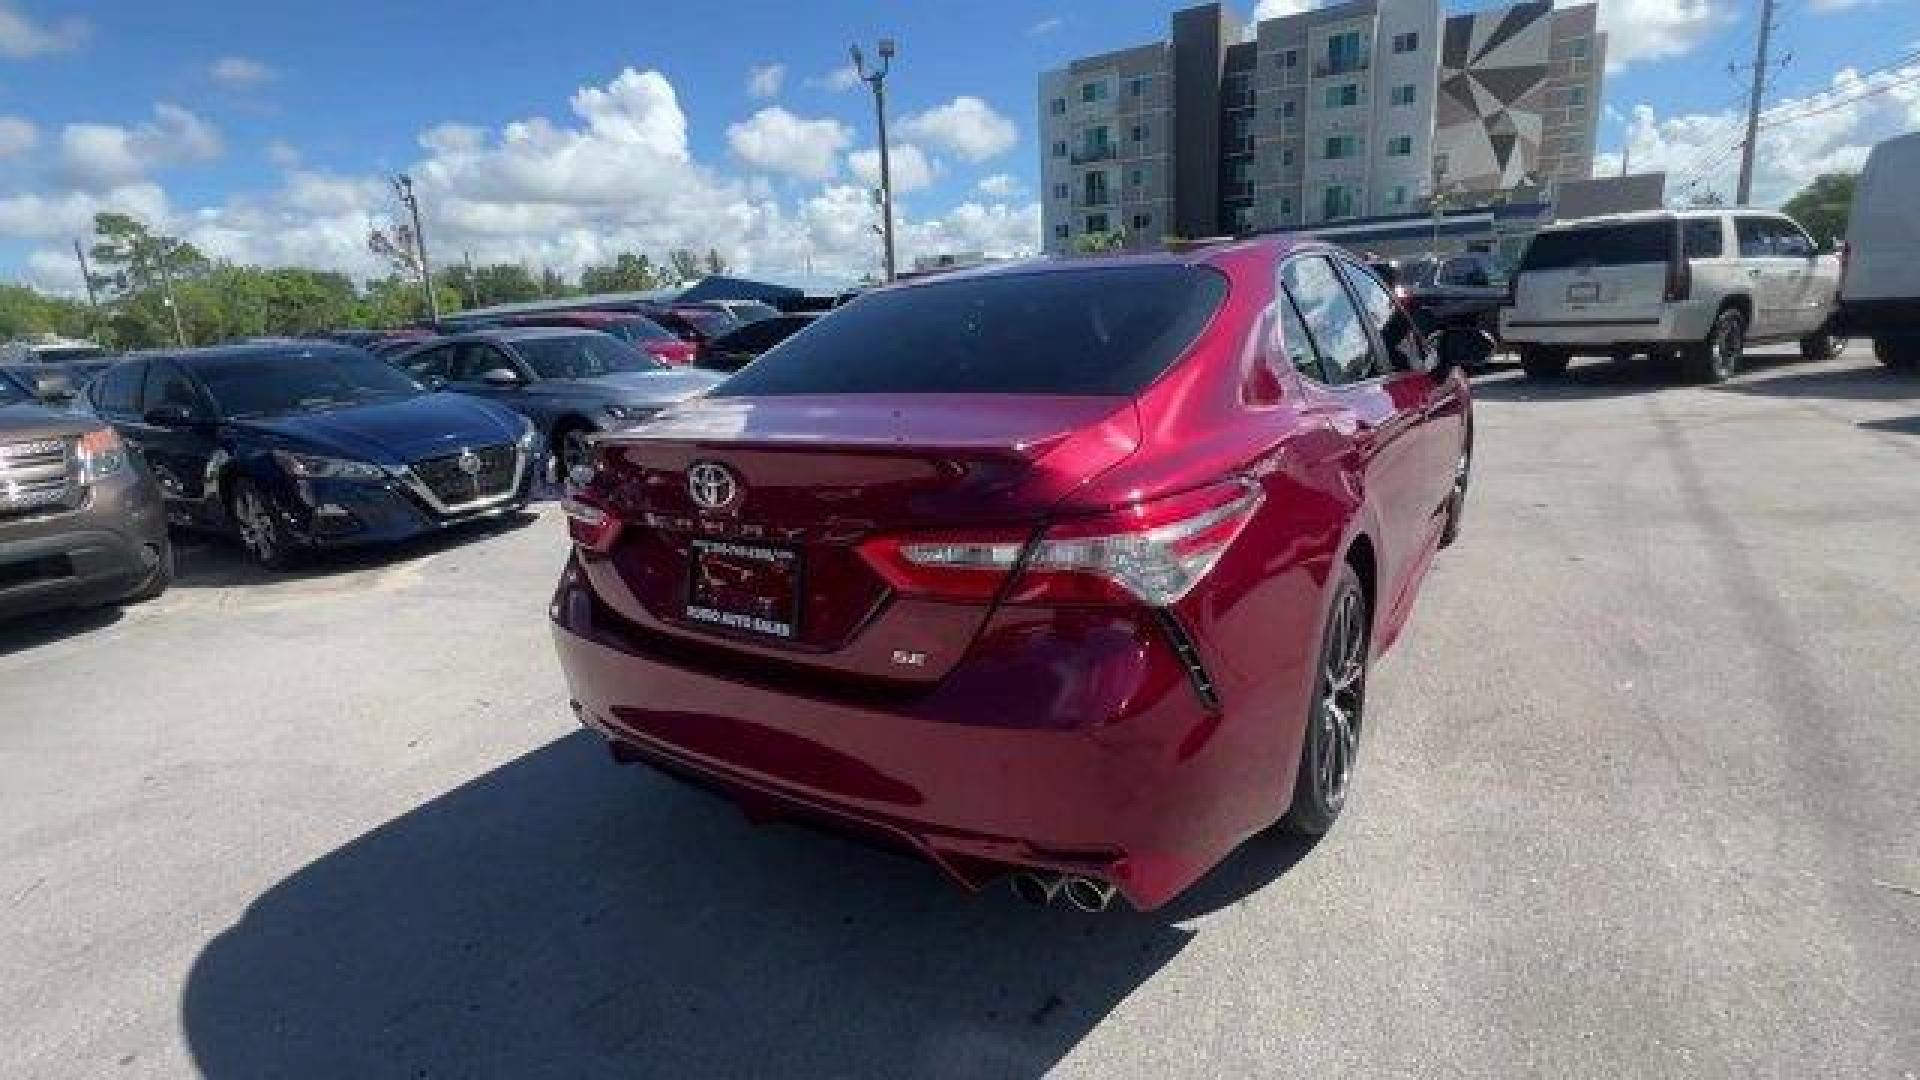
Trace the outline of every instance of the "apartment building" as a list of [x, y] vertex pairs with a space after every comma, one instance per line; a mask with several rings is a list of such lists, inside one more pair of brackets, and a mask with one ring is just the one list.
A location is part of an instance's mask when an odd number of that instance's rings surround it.
[[1585, 179], [1591, 171], [1605, 40], [1597, 30], [1595, 4], [1558, 8], [1543, 0], [1448, 16], [1438, 0], [1352, 0], [1244, 28], [1217, 2], [1175, 12], [1167, 40], [1078, 60], [1039, 77], [1044, 239], [1049, 250], [1067, 250], [1086, 233], [1123, 232], [1130, 246], [1152, 246], [1164, 238], [1321, 226], [1426, 212], [1437, 184], [1448, 206], [1495, 202], [1523, 189], [1537, 196], [1561, 179]]

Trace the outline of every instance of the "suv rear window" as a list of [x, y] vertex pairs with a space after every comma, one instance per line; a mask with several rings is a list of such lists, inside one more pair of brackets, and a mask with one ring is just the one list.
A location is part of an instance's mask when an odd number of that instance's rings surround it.
[[1617, 266], [1668, 262], [1673, 251], [1674, 222], [1669, 219], [1542, 231], [1534, 236], [1520, 267], [1522, 271], [1567, 269], [1578, 265]]
[[1212, 269], [1169, 265], [1077, 269], [950, 280], [867, 294], [824, 318], [712, 392], [713, 396], [880, 393], [934, 393], [1132, 395], [1149, 385], [1191, 344], [1223, 301], [1226, 280]]

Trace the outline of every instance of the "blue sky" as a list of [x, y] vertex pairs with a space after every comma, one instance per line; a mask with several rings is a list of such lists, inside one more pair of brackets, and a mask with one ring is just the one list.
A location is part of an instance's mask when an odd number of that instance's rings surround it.
[[[888, 89], [897, 145], [907, 249], [1018, 249], [1036, 244], [1035, 74], [1077, 55], [1161, 37], [1170, 4], [1122, 2], [728, 3], [391, 4], [352, 0], [237, 5], [185, 0], [156, 4], [0, 0], [0, 273], [54, 288], [72, 288], [66, 240], [98, 208], [133, 210], [225, 257], [373, 271], [363, 233], [394, 210], [380, 175], [404, 167], [419, 177], [435, 247], [571, 269], [625, 246], [716, 245], [739, 265], [854, 274], [872, 265], [874, 247], [857, 154], [872, 144], [872, 104], [862, 88], [831, 83], [850, 43], [892, 34], [902, 45]], [[1617, 60], [1604, 90], [1603, 152], [1633, 139], [1635, 164], [1663, 165], [1703, 186], [1727, 187], [1731, 157], [1722, 150], [1743, 85], [1726, 67], [1751, 52], [1756, 0], [1602, 0]], [[1901, 67], [1832, 89], [1844, 68], [1866, 71], [1920, 50], [1920, 4], [1910, 0], [1782, 0], [1780, 95], [1835, 107], [1781, 126], [1762, 148], [1761, 197], [1779, 198], [1818, 168], [1857, 164], [1871, 140], [1920, 125], [1920, 88], [1909, 84], [1845, 100], [1917, 70]], [[1263, 0], [1267, 9], [1299, 8], [1300, 0]]]

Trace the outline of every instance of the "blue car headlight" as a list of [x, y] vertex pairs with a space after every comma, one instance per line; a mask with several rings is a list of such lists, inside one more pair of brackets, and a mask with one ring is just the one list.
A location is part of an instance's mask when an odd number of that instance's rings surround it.
[[272, 451], [274, 458], [289, 475], [301, 479], [382, 479], [386, 474], [380, 467], [364, 461], [276, 449]]
[[538, 428], [528, 417], [520, 417], [523, 429], [518, 438], [519, 445], [524, 449], [531, 449], [539, 442], [539, 432]]

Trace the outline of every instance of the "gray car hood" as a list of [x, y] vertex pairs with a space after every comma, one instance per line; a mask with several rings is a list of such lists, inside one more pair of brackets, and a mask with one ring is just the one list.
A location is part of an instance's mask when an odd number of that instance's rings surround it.
[[723, 380], [724, 376], [700, 370], [678, 368], [662, 371], [616, 373], [589, 380], [544, 380], [535, 386], [546, 393], [603, 397], [607, 400], [636, 405], [666, 405], [702, 394]]

